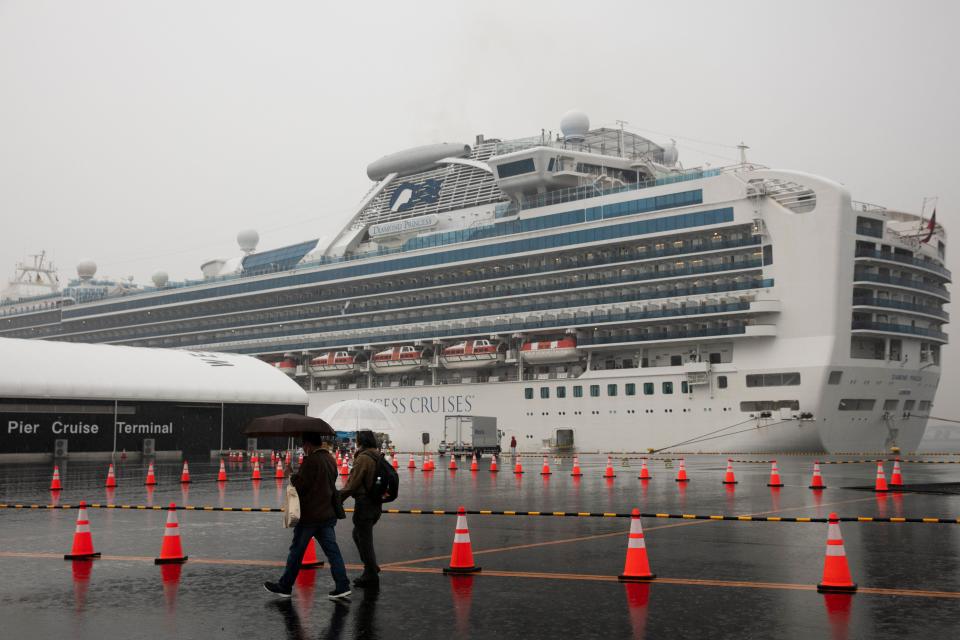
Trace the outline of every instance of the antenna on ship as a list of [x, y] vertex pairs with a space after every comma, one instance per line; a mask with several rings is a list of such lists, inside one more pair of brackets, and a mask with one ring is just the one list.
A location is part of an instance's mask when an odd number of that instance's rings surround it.
[[624, 125], [628, 124], [627, 121], [616, 119], [615, 123], [619, 125], [618, 152], [618, 153], [622, 158], [624, 155]]
[[740, 164], [744, 165], [748, 164], [746, 155], [746, 151], [751, 148], [742, 141], [735, 147], [739, 150]]

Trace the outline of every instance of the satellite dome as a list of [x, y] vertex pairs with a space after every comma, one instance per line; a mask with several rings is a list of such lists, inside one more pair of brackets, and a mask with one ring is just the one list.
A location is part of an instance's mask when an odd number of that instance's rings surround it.
[[94, 261], [88, 259], [79, 261], [77, 267], [77, 273], [79, 278], [83, 281], [87, 281], [93, 278], [97, 270], [97, 266]]
[[156, 271], [152, 276], [152, 281], [155, 287], [159, 288], [163, 288], [168, 282], [169, 278], [167, 272], [163, 271]]
[[256, 249], [259, 241], [259, 235], [257, 231], [252, 229], [241, 230], [237, 235], [237, 242], [240, 248], [244, 253], [249, 254], [253, 253]]
[[664, 166], [674, 166], [678, 160], [678, 150], [675, 144], [672, 140], [670, 145], [664, 147], [662, 157]]
[[589, 130], [589, 119], [586, 113], [575, 109], [564, 114], [561, 120], [561, 130], [565, 139], [572, 141], [581, 141]]

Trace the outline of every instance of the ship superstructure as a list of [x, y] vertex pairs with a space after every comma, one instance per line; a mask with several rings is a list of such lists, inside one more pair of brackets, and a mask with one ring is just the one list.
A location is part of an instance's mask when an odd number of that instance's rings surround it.
[[522, 449], [637, 450], [677, 445], [682, 449], [712, 451], [875, 451], [896, 445], [910, 451], [920, 441], [938, 384], [948, 302], [945, 230], [925, 217], [852, 201], [845, 187], [821, 177], [742, 162], [723, 169], [682, 168], [673, 145], [661, 145], [620, 128], [591, 129], [584, 114], [572, 111], [563, 120], [561, 133], [507, 141], [478, 136], [474, 144], [433, 144], [384, 157], [367, 167], [372, 186], [345, 227], [329, 242], [312, 241], [259, 253], [250, 231], [239, 237], [244, 256], [204, 263], [202, 281], [174, 284], [159, 276], [149, 288], [46, 298], [41, 308], [29, 309], [29, 299], [0, 307], [0, 336], [238, 352], [261, 356], [289, 373], [309, 390], [313, 415], [339, 400], [361, 398], [384, 404], [402, 426], [396, 444], [413, 449], [429, 431], [437, 442], [445, 414], [496, 415], [507, 439], [515, 435]]

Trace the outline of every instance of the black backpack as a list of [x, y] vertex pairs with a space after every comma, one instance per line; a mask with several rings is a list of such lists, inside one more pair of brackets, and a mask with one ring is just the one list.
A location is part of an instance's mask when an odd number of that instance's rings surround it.
[[387, 460], [385, 454], [376, 455], [371, 452], [371, 457], [374, 457], [376, 461], [374, 480], [370, 488], [367, 492], [367, 495], [370, 500], [375, 502], [386, 503], [394, 501], [398, 497], [399, 485], [399, 476], [397, 472]]

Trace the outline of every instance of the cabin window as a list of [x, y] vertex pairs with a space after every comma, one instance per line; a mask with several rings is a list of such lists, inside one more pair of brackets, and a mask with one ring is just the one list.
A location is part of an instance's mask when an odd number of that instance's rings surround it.
[[709, 362], [712, 364], [719, 364], [722, 362], [721, 357], [721, 353], [717, 352], [713, 352], [709, 354]]
[[550, 395], [550, 388], [548, 387], [541, 387], [540, 390], [540, 398], [543, 399], [549, 399]]
[[673, 382], [666, 381], [662, 383], [662, 394], [673, 394]]
[[719, 389], [726, 389], [728, 386], [728, 381], [727, 376], [718, 376], [717, 380], [718, 384]]
[[883, 410], [886, 411], [896, 411], [898, 407], [899, 403], [899, 399], [889, 399], [884, 401]]
[[800, 373], [796, 372], [789, 372], [787, 373], [779, 373], [757, 374], [747, 375], [746, 378], [747, 387], [789, 386], [795, 386], [800, 384]]
[[528, 158], [522, 160], [501, 164], [497, 166], [498, 178], [506, 178], [527, 173], [534, 172], [535, 167], [533, 159]]
[[562, 399], [566, 397], [566, 389], [564, 386], [560, 386], [556, 388], [556, 396], [558, 399]]
[[670, 366], [681, 366], [682, 364], [682, 357], [679, 355], [671, 355], [670, 358]]
[[578, 385], [574, 385], [576, 386], [573, 386], [573, 397], [578, 398], [582, 398], [583, 396], [583, 390], [582, 386]]
[[689, 385], [687, 381], [681, 381], [681, 393], [686, 394], [690, 393], [689, 392]]
[[607, 387], [607, 396], [608, 396], [612, 397], [617, 396], [617, 384], [608, 384]]
[[643, 389], [644, 395], [654, 395], [654, 383], [648, 382], [643, 384]]
[[534, 395], [533, 388], [528, 387], [524, 389], [524, 395], [525, 399], [529, 400], [533, 399]]
[[590, 385], [590, 396], [593, 397], [599, 397], [600, 395], [600, 385]]
[[839, 404], [838, 409], [841, 411], [868, 411], [873, 410], [876, 400], [874, 399], [842, 399]]
[[842, 377], [842, 371], [831, 371], [828, 378], [828, 385], [839, 385], [841, 381]]
[[636, 396], [636, 383], [626, 383], [625, 386], [625, 395], [630, 396]]

